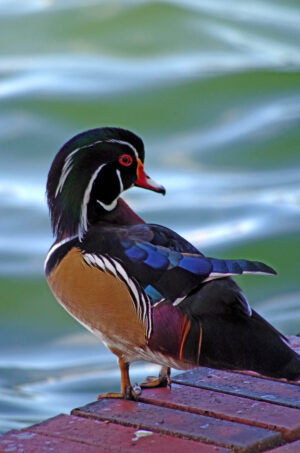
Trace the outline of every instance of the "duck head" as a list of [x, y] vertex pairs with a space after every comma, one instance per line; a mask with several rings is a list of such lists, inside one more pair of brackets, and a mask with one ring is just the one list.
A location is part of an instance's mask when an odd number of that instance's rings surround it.
[[139, 186], [165, 195], [165, 189], [153, 181], [144, 171], [144, 145], [140, 137], [129, 131], [119, 128], [105, 127], [86, 131], [75, 136], [64, 145], [55, 156], [48, 175], [47, 186], [47, 197], [53, 233], [62, 238], [78, 234], [80, 241], [90, 226], [102, 218], [105, 213], [113, 211], [117, 205], [118, 198], [122, 192], [133, 186]]

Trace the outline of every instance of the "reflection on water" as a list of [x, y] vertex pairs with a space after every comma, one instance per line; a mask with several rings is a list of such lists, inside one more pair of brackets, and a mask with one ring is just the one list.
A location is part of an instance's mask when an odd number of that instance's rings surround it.
[[[131, 129], [143, 136], [146, 146], [146, 167], [152, 177], [168, 188], [166, 198], [134, 188], [126, 195], [127, 201], [148, 221], [164, 224], [178, 231], [209, 255], [260, 259], [272, 265], [280, 274], [276, 277], [246, 277], [238, 279], [252, 305], [285, 333], [300, 332], [299, 233], [300, 209], [300, 131], [299, 127], [300, 111], [300, 8], [292, 1], [276, 1], [166, 0], [158, 3], [153, 1], [57, 0], [0, 1], [0, 214], [0, 342], [0, 431], [26, 425], [93, 400], [98, 393], [119, 388], [119, 375], [115, 357], [65, 314], [51, 296], [43, 279], [43, 259], [52, 241], [44, 191], [48, 168], [57, 149], [74, 134], [85, 129], [102, 125], [117, 125]], [[137, 364], [132, 372], [133, 382], [158, 371], [154, 365]]]

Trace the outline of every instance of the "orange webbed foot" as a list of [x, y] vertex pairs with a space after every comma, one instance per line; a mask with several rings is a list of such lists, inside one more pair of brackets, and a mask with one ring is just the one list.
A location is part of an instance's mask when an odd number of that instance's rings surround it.
[[118, 399], [133, 400], [137, 400], [141, 392], [141, 388], [137, 383], [132, 387], [130, 382], [129, 375], [129, 363], [125, 362], [120, 356], [118, 360], [121, 374], [121, 392], [109, 392], [98, 395], [97, 400], [108, 398]]
[[142, 388], [150, 388], [163, 387], [167, 387], [167, 386], [171, 388], [170, 368], [168, 367], [163, 366], [160, 372], [158, 377], [150, 376], [146, 377], [145, 381], [139, 385]]
[[120, 399], [131, 400], [137, 400], [139, 396], [141, 393], [141, 387], [137, 384], [135, 384], [132, 388], [131, 385], [125, 387], [124, 392], [125, 393], [119, 392], [108, 392], [101, 394], [97, 396], [97, 400], [98, 400], [106, 398]]

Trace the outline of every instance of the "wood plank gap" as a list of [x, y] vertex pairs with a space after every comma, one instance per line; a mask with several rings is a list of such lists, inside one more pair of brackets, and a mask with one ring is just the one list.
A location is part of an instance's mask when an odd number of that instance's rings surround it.
[[223, 370], [225, 371], [234, 373], [240, 375], [246, 376], [250, 376], [266, 380], [270, 381], [275, 382], [292, 385], [299, 387], [300, 385], [300, 381], [290, 381], [286, 379], [282, 378], [282, 379], [273, 378], [259, 374], [253, 371], [235, 370]]
[[291, 404], [278, 402], [266, 399], [263, 398], [258, 396], [253, 395], [246, 395], [236, 392], [223, 389], [219, 389], [204, 385], [199, 385], [195, 386], [195, 385], [179, 381], [176, 381], [175, 379], [171, 382], [178, 384], [194, 388], [201, 388], [206, 390], [210, 390], [219, 393], [224, 393], [230, 395], [237, 396], [248, 399], [253, 400], [267, 402], [274, 405], [287, 407], [294, 408], [299, 408], [296, 406]]
[[[247, 375], [243, 375], [239, 382], [239, 375], [228, 371], [204, 368], [198, 369], [194, 369], [178, 375], [173, 378], [171, 382], [195, 388], [200, 388], [259, 401], [264, 401], [272, 404], [300, 409], [300, 402], [299, 398], [295, 399], [296, 393], [299, 390], [287, 383], [270, 381], [270, 387], [266, 387], [266, 380], [259, 377]], [[245, 386], [245, 378], [248, 378], [249, 382]]]
[[[219, 447], [228, 447], [232, 448], [235, 446], [225, 444], [218, 441], [214, 442], [204, 439], [199, 440], [199, 436], [188, 435], [188, 436], [181, 433], [169, 430], [162, 427], [157, 427], [153, 426], [149, 427], [149, 425], [141, 423], [129, 422], [117, 418], [109, 419], [103, 413], [103, 416], [98, 414], [89, 414], [78, 409], [74, 409], [70, 414], [85, 418], [97, 420], [106, 421], [112, 423], [129, 427], [133, 427], [139, 429], [150, 430], [159, 434], [165, 434], [177, 438], [188, 440], [200, 441], [207, 444], [212, 445]], [[237, 453], [246, 451], [242, 449], [234, 450]]]
[[[226, 394], [209, 390], [199, 388], [191, 387], [192, 395], [186, 395], [185, 387], [180, 384], [175, 384], [171, 390], [167, 389], [152, 389], [144, 390], [138, 400], [146, 404], [150, 404], [202, 415], [222, 420], [226, 420], [250, 426], [254, 426], [274, 431], [280, 432], [283, 437], [287, 442], [300, 439], [300, 418], [298, 424], [294, 422], [299, 414], [299, 410], [294, 408], [275, 406], [270, 402], [258, 401], [254, 404], [260, 406], [253, 409], [252, 405], [245, 404], [246, 401], [256, 401], [249, 398], [244, 398], [240, 396]], [[209, 401], [213, 399], [218, 399], [218, 394], [222, 399], [218, 409], [218, 404], [214, 404], [214, 408], [210, 408], [213, 404]], [[200, 397], [197, 395], [198, 391], [203, 394]], [[235, 407], [240, 405], [240, 411]], [[184, 402], [179, 401], [181, 396]], [[201, 403], [203, 407], [196, 406]], [[174, 401], [169, 400], [174, 397]], [[282, 420], [278, 419], [282, 416]]]
[[230, 421], [224, 420], [219, 420], [215, 418], [191, 413], [184, 415], [182, 411], [152, 405], [153, 409], [151, 410], [151, 405], [140, 402], [135, 402], [103, 399], [98, 402], [90, 404], [81, 408], [73, 409], [72, 415], [101, 420], [141, 429], [150, 430], [157, 433], [165, 434], [183, 439], [192, 440], [221, 447], [230, 448], [235, 452], [259, 452], [285, 443], [280, 433], [258, 427], [244, 425]]

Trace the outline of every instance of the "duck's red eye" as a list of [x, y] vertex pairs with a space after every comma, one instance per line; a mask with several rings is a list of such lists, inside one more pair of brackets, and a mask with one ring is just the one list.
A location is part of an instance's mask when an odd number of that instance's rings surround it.
[[119, 163], [122, 165], [126, 166], [130, 166], [132, 164], [133, 160], [131, 156], [127, 154], [125, 154], [119, 157]]

